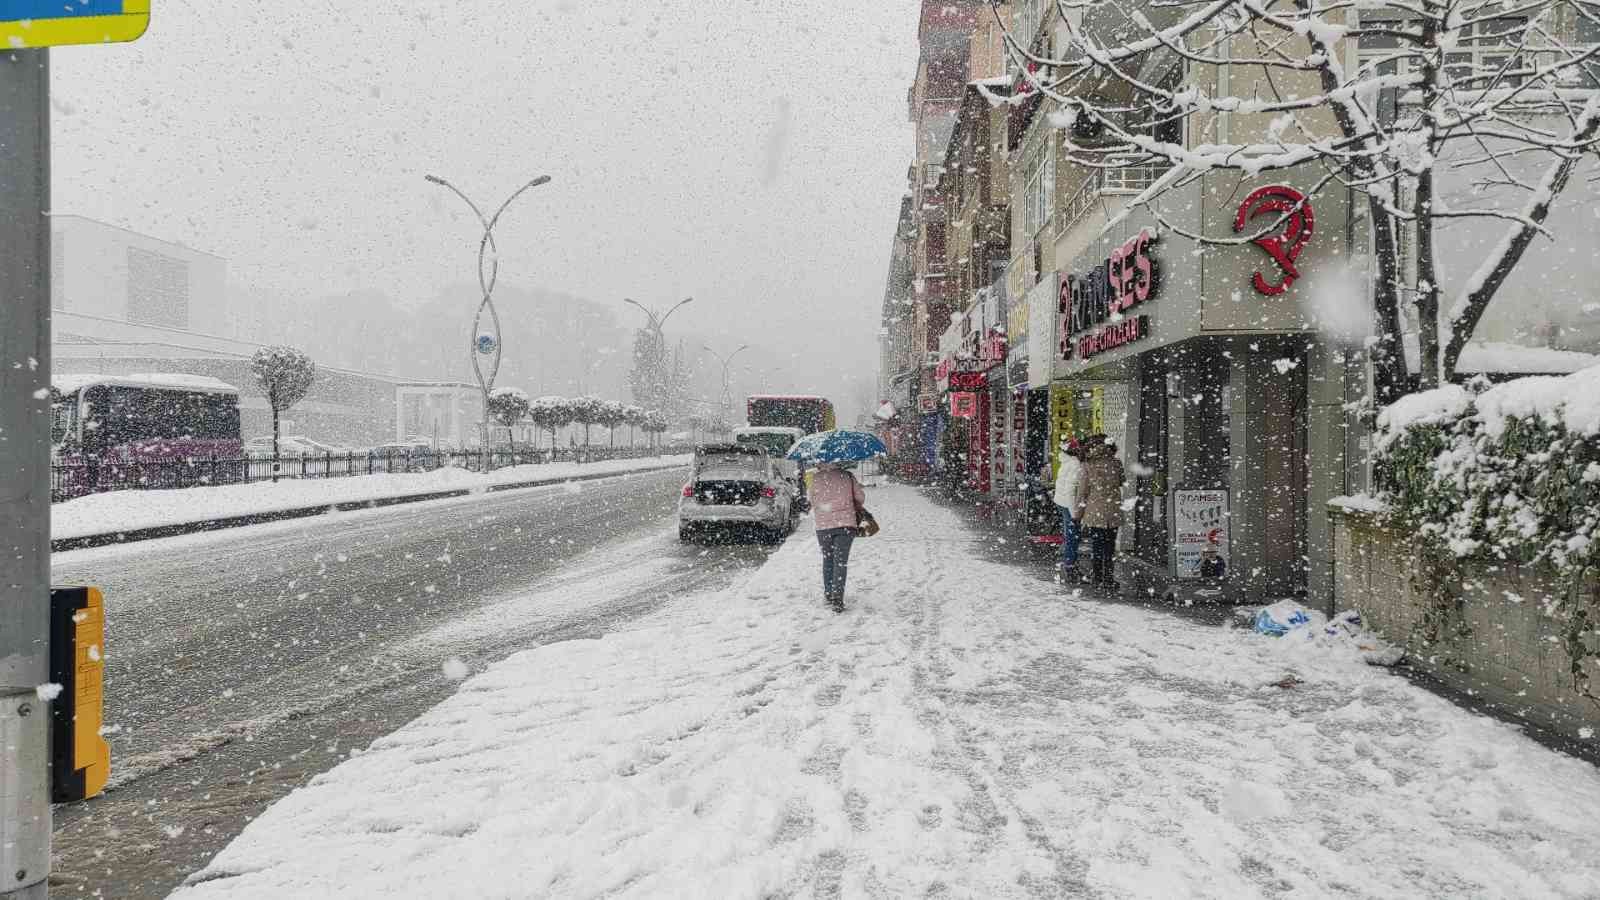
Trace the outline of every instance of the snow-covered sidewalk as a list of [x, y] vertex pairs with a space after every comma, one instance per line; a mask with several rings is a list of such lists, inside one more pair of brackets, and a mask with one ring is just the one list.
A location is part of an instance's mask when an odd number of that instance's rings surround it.
[[95, 494], [52, 505], [52, 539], [61, 540], [85, 536], [279, 512], [314, 506], [365, 502], [447, 491], [485, 491], [500, 485], [611, 474], [688, 464], [693, 460], [687, 455], [613, 460], [583, 464], [567, 462], [507, 467], [485, 474], [449, 467], [423, 473], [401, 473], [306, 479], [162, 490], [129, 490]]
[[528, 650], [468, 679], [452, 699], [272, 807], [175, 896], [179, 898], [940, 896], [947, 897], [1594, 897], [1600, 894], [1600, 773], [1355, 659], [1312, 645], [1195, 624], [1154, 611], [1068, 599], [1019, 568], [987, 560], [957, 517], [906, 488], [887, 486], [868, 495], [884, 533], [856, 544], [848, 613], [836, 617], [820, 604], [818, 547], [804, 531], [738, 587], [681, 601], [622, 633]]

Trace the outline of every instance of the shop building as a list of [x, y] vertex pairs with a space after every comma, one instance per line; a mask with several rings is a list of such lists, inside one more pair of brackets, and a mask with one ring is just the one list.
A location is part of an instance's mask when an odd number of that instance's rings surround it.
[[[1312, 300], [1339, 288], [1357, 232], [1341, 194], [1324, 193], [1313, 202], [1302, 202], [1318, 174], [1305, 169], [1240, 184], [1237, 176], [1209, 176], [1168, 192], [1150, 209], [1128, 210], [1108, 222], [1089, 217], [1063, 233], [1057, 255], [1067, 261], [1056, 278], [1056, 343], [1052, 357], [1051, 408], [1056, 434], [1104, 434], [1117, 444], [1128, 473], [1128, 517], [1118, 543], [1124, 556], [1171, 580], [1202, 579], [1238, 601], [1294, 596], [1326, 597], [1331, 590], [1331, 535], [1323, 511], [1327, 500], [1355, 489], [1353, 402], [1366, 394], [1364, 358], [1318, 334]], [[1201, 245], [1178, 232], [1222, 240], [1264, 225], [1298, 205], [1279, 232], [1256, 242]]]

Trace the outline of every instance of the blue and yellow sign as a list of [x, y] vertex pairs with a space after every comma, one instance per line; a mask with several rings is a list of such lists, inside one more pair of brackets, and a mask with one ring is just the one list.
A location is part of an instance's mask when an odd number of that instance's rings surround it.
[[134, 41], [144, 34], [149, 24], [151, 0], [0, 0], [0, 50], [35, 48], [79, 44], [92, 44]]

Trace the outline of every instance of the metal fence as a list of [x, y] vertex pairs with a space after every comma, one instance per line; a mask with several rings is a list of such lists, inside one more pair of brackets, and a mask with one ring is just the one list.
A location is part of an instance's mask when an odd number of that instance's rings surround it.
[[273, 480], [275, 467], [279, 479], [316, 479], [390, 473], [418, 473], [453, 467], [473, 472], [487, 472], [511, 466], [565, 462], [591, 463], [619, 459], [636, 459], [692, 452], [689, 447], [577, 447], [564, 448], [443, 451], [383, 451], [291, 456], [244, 456], [225, 458], [190, 458], [140, 461], [83, 459], [56, 462], [52, 467], [52, 503], [95, 493], [126, 490], [149, 490], [250, 483]]

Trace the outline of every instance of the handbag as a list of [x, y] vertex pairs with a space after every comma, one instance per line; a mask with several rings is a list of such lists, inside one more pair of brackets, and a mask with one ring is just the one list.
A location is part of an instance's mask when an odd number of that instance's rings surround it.
[[861, 537], [871, 537], [880, 532], [880, 526], [868, 510], [861, 503], [855, 503], [855, 510], [858, 524], [855, 530], [857, 535]]

